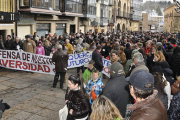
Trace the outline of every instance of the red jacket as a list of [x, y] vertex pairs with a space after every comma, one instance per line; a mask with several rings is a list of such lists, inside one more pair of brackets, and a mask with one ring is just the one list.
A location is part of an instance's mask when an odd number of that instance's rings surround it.
[[147, 48], [143, 47], [144, 51], [145, 49], [146, 55], [150, 55], [149, 54], [151, 50], [151, 47]]

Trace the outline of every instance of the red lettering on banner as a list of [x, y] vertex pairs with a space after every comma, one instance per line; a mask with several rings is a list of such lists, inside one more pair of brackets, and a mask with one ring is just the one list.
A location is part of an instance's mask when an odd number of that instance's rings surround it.
[[105, 66], [104, 71], [105, 73], [109, 73], [110, 71], [107, 66], [106, 68]]
[[[14, 68], [14, 62], [16, 61], [12, 60], [9, 60], [9, 67]], [[13, 66], [12, 67], [12, 65], [13, 65]]]
[[[23, 62], [23, 67], [21, 68], [25, 69], [29, 68], [28, 67], [26, 63], [27, 62]], [[24, 66], [25, 66], [25, 67], [24, 68]]]
[[[4, 67], [5, 65], [5, 68], [8, 62], [8, 60], [6, 60], [4, 61], [3, 59], [1, 60]], [[6, 62], [5, 63], [5, 61], [6, 61]]]
[[38, 65], [38, 67], [37, 71], [40, 71], [40, 69], [43, 73], [44, 72], [43, 67], [42, 69], [41, 65]]
[[[46, 65], [43, 65], [44, 69], [44, 73], [45, 72], [49, 73], [50, 72], [50, 68]], [[46, 70], [47, 67], [48, 70]]]
[[[31, 64], [31, 70], [35, 71], [37, 69], [36, 66], [37, 65]], [[34, 69], [33, 67], [34, 65]]]
[[21, 68], [22, 62], [20, 61], [16, 61], [16, 66], [15, 67], [16, 69], [18, 65], [21, 70]]

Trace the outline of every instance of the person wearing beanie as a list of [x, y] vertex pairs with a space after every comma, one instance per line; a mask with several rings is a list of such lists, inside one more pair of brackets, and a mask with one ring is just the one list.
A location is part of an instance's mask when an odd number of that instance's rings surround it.
[[103, 95], [105, 96], [113, 102], [118, 109], [122, 116], [123, 117], [125, 117], [126, 107], [126, 106], [129, 102], [130, 95], [128, 91], [128, 84], [125, 80], [125, 76], [122, 74], [124, 73], [123, 66], [118, 62], [114, 62], [112, 65], [108, 66], [108, 67], [110, 71], [110, 81], [108, 81], [108, 82], [104, 88], [102, 94]]
[[23, 47], [23, 51], [32, 53], [36, 54], [36, 45], [34, 41], [30, 39], [31, 37], [31, 35], [27, 35], [25, 36], [26, 40], [24, 42]]
[[53, 54], [52, 59], [53, 62], [55, 62], [55, 73], [53, 85], [53, 88], [56, 88], [56, 86], [60, 75], [60, 88], [63, 89], [63, 86], [65, 75], [67, 71], [68, 58], [69, 58], [68, 54], [66, 50], [62, 50], [62, 46], [60, 43], [57, 47], [57, 51]]
[[133, 110], [130, 120], [168, 120], [166, 108], [165, 107], [161, 101], [157, 96], [158, 92], [157, 90], [154, 90], [154, 79], [153, 75], [148, 72], [144, 70], [138, 70], [134, 72], [130, 77], [126, 78], [126, 80], [129, 84], [130, 93], [133, 98], [137, 101], [126, 110]]

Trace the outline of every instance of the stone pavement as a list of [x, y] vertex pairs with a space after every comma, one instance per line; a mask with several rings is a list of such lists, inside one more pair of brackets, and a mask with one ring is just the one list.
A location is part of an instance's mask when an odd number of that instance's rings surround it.
[[[36, 73], [33, 74], [22, 71], [13, 72], [15, 71], [13, 70], [2, 68], [0, 68], [0, 99], [3, 99], [3, 103], [4, 102], [8, 103], [11, 107], [8, 111], [7, 109], [3, 114], [3, 118], [0, 120], [59, 120], [59, 111], [65, 104], [64, 95], [65, 97], [65, 90], [61, 90], [58, 81], [58, 84], [56, 88], [52, 88], [53, 81], [54, 77], [53, 75], [42, 74]], [[67, 71], [67, 78], [72, 74], [76, 74], [76, 69], [72, 69]], [[68, 88], [66, 84], [64, 84], [64, 88]]]

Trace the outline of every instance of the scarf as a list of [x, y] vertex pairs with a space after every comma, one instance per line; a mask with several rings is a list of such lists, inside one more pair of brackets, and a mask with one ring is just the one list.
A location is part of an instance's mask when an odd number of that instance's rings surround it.
[[120, 58], [118, 57], [115, 59], [111, 59], [111, 64], [113, 64], [113, 63], [118, 61]]
[[96, 49], [94, 50], [97, 51], [101, 56], [102, 58], [102, 54]]

